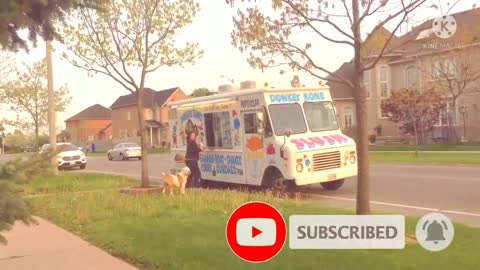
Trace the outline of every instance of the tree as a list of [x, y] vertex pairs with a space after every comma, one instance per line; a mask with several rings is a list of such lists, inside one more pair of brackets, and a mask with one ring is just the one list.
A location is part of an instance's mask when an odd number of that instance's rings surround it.
[[[403, 89], [393, 92], [391, 96], [382, 102], [381, 106], [384, 111], [388, 113], [390, 121], [399, 124], [400, 133], [407, 135], [413, 135], [415, 138], [415, 154], [418, 155], [419, 132], [424, 133], [432, 130], [435, 124], [438, 120], [442, 112], [446, 107], [445, 101], [440, 93], [432, 88], [422, 91], [415, 89]], [[422, 137], [422, 144], [424, 139]]]
[[7, 147], [10, 151], [15, 152], [20, 152], [23, 147], [27, 146], [28, 142], [28, 138], [19, 130], [14, 130], [16, 131], [12, 134], [7, 134], [5, 138], [4, 139], [6, 149]]
[[68, 22], [64, 30], [65, 43], [75, 56], [64, 55], [73, 65], [90, 73], [106, 75], [121, 85], [127, 90], [136, 96], [137, 114], [141, 139], [142, 155], [142, 187], [149, 187], [146, 131], [144, 127], [143, 98], [147, 76], [165, 66], [182, 66], [187, 63], [193, 63], [203, 52], [198, 49], [198, 44], [192, 43], [186, 43], [183, 47], [179, 47], [176, 35], [180, 29], [191, 23], [195, 15], [199, 9], [199, 5], [193, 0], [113, 0], [98, 10], [80, 8], [74, 15], [74, 19]]
[[[5, 120], [8, 124], [24, 130], [29, 130], [33, 125], [35, 137], [35, 147], [38, 148], [38, 143], [39, 129], [47, 125], [48, 99], [48, 93], [46, 73], [46, 65], [45, 61], [41, 61], [35, 63], [24, 72], [17, 72], [17, 79], [8, 83], [0, 91], [0, 103], [6, 104], [10, 106], [11, 111], [18, 113], [16, 120]], [[70, 96], [66, 85], [55, 90], [56, 111], [64, 111], [71, 100]], [[25, 115], [28, 117], [23, 117]]]
[[209, 96], [215, 94], [212, 92], [207, 88], [199, 88], [195, 89], [192, 93], [191, 96], [194, 97]]
[[422, 68], [421, 71], [430, 81], [430, 86], [438, 89], [448, 101], [448, 106], [447, 121], [449, 128], [449, 140], [458, 139], [454, 127], [454, 120], [456, 116], [457, 107], [459, 99], [474, 93], [480, 93], [480, 69], [475, 58], [475, 53], [468, 48], [450, 51], [432, 58], [430, 68]]
[[[0, 59], [3, 59], [0, 63], [0, 82], [6, 81], [13, 72], [14, 74], [14, 70], [15, 64], [14, 59], [11, 53], [7, 52], [0, 51]], [[1, 84], [0, 87], [1, 89]]]
[[57, 141], [64, 142], [68, 142], [70, 140], [71, 136], [70, 132], [66, 130], [62, 130], [57, 136]]
[[[335, 81], [345, 84], [354, 89], [357, 113], [358, 141], [357, 147], [358, 157], [357, 214], [366, 214], [370, 213], [370, 197], [367, 108], [366, 99], [367, 94], [361, 80], [364, 71], [373, 69], [383, 56], [401, 45], [396, 35], [402, 25], [408, 21], [417, 8], [428, 6], [428, 0], [353, 0], [349, 1], [327, 0], [310, 1], [306, 0], [271, 0], [278, 15], [270, 16], [261, 12], [258, 7], [249, 8], [245, 11], [238, 10], [238, 15], [234, 20], [235, 27], [231, 35], [233, 44], [242, 52], [249, 52], [248, 61], [252, 67], [261, 69], [285, 66], [293, 70], [301, 70], [321, 80]], [[352, 50], [354, 56], [352, 60], [353, 66], [352, 75], [348, 77], [336, 74], [321, 65], [322, 57], [317, 53], [312, 51], [314, 44], [295, 38], [295, 33], [307, 31], [321, 40], [333, 43], [337, 46], [345, 46]], [[379, 23], [371, 31], [367, 39], [362, 39], [362, 31], [367, 28], [369, 19]], [[390, 25], [393, 30], [388, 32], [384, 27]], [[232, 5], [235, 0], [227, 0]]]
[[54, 25], [55, 21], [63, 19], [65, 13], [74, 8], [81, 7], [89, 7], [96, 8], [98, 4], [106, 0], [25, 0], [21, 1], [15, 0], [2, 0], [0, 3], [0, 47], [16, 51], [20, 48], [28, 50], [27, 41], [18, 34], [20, 30], [28, 29], [28, 39], [36, 45], [38, 34], [46, 40], [51, 40], [59, 37]]

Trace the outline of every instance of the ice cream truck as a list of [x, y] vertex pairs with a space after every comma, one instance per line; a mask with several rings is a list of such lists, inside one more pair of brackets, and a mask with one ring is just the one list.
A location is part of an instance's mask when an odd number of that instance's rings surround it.
[[186, 150], [186, 139], [191, 132], [197, 132], [197, 143], [203, 145], [204, 150], [200, 153], [199, 166], [203, 180], [216, 181], [267, 187], [279, 191], [286, 191], [289, 186], [302, 186], [320, 183], [325, 189], [333, 190], [342, 187], [345, 178], [357, 175], [357, 164], [356, 145], [353, 139], [343, 134], [339, 127], [333, 102], [328, 87], [315, 89], [299, 88], [278, 90], [257, 88], [226, 91], [212, 96], [198, 97], [179, 101], [169, 102], [169, 118], [171, 154], [181, 167], [185, 165], [180, 161]]

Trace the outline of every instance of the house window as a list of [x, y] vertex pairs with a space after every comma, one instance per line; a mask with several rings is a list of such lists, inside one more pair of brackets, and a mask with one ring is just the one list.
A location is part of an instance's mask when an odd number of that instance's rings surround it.
[[232, 148], [231, 125], [230, 113], [227, 112], [204, 113], [205, 127], [205, 131], [207, 146], [211, 147], [220, 148]]
[[413, 66], [408, 66], [406, 70], [406, 84], [408, 89], [418, 89], [419, 85], [419, 76], [417, 67]]
[[432, 63], [432, 77], [434, 80], [439, 79], [451, 78], [452, 77], [456, 74], [454, 63], [451, 58], [440, 58]]
[[370, 98], [371, 94], [371, 70], [367, 70], [363, 72], [363, 83], [366, 90], [367, 98]]
[[382, 105], [385, 99], [381, 99], [380, 102], [379, 107], [380, 105], [380, 118], [388, 118], [389, 116], [388, 112], [384, 111], [381, 105], [381, 103]]
[[127, 120], [131, 120], [131, 112], [129, 111], [127, 111]]
[[381, 118], [388, 118], [388, 113], [383, 110], [381, 105], [385, 99], [389, 97], [390, 95], [390, 79], [389, 68], [386, 66], [381, 66], [379, 72], [379, 82], [380, 100], [378, 104], [379, 108], [380, 115], [378, 116]]
[[345, 106], [343, 111], [344, 119], [344, 126], [345, 128], [354, 126], [353, 113], [353, 108], [350, 106]]
[[389, 86], [390, 88], [389, 81], [389, 71], [387, 66], [383, 66], [381, 67], [380, 68], [379, 81], [380, 97], [382, 98], [386, 98], [390, 95], [390, 91]]
[[[451, 116], [451, 123], [454, 127], [456, 124], [456, 118], [454, 114], [456, 114], [450, 108], [450, 104], [448, 101], [447, 103], [444, 111], [440, 112], [439, 119], [434, 124], [434, 126], [449, 126], [449, 119]], [[451, 115], [450, 117], [448, 116]]]

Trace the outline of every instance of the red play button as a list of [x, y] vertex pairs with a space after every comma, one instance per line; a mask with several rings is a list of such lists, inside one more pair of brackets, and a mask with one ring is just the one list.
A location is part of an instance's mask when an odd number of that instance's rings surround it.
[[252, 227], [252, 238], [253, 238], [262, 233], [262, 231], [253, 226]]
[[242, 259], [249, 262], [261, 262], [268, 261], [279, 253], [283, 247], [286, 239], [286, 224], [281, 214], [271, 205], [261, 202], [251, 202], [241, 206], [234, 211], [227, 222], [226, 234], [228, 243], [233, 252]]

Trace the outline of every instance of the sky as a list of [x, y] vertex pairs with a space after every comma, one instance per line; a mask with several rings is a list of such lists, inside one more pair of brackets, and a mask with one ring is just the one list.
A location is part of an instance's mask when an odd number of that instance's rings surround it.
[[[280, 74], [280, 69], [271, 69], [264, 72], [252, 69], [246, 61], [247, 54], [243, 54], [231, 44], [230, 35], [233, 29], [233, 18], [238, 9], [258, 5], [264, 10], [271, 10], [271, 0], [261, 0], [256, 3], [242, 3], [238, 0], [234, 8], [228, 5], [222, 0], [199, 0], [200, 6], [200, 11], [196, 16], [193, 23], [181, 31], [177, 39], [198, 42], [205, 55], [193, 65], [188, 65], [184, 68], [166, 67], [158, 70], [147, 78], [146, 86], [156, 90], [160, 90], [178, 86], [188, 95], [196, 88], [205, 87], [216, 91], [220, 84], [229, 84], [228, 80], [219, 76], [224, 75], [235, 80], [235, 85], [245, 80], [256, 80], [259, 87], [265, 82], [277, 88], [288, 88], [293, 75], [298, 74], [302, 83], [309, 87], [314, 87], [318, 86], [319, 79], [300, 72]], [[97, 103], [108, 107], [121, 95], [130, 94], [127, 90], [107, 76], [99, 75], [88, 77], [87, 72], [73, 66], [65, 60], [61, 59], [63, 48], [61, 44], [54, 43], [53, 66], [54, 88], [68, 83], [72, 100], [65, 112], [59, 113], [57, 121], [64, 127], [64, 120], [86, 108]], [[343, 62], [350, 61], [354, 55], [351, 47], [335, 45], [329, 42], [321, 41], [313, 33], [305, 32], [296, 34], [295, 39], [300, 43], [310, 42], [314, 44], [313, 51], [317, 61], [324, 67], [332, 71], [338, 68]], [[16, 55], [17, 63], [25, 62], [30, 63], [41, 60], [45, 57], [45, 43], [39, 42], [37, 48], [32, 49], [29, 53], [21, 52]], [[449, 0], [440, 0], [440, 5], [444, 8], [416, 14], [416, 19], [420, 22], [426, 19], [443, 15]], [[480, 0], [460, 0], [449, 13], [454, 13], [471, 8], [474, 2], [480, 7]], [[4, 108], [0, 108], [0, 113], [5, 117], [13, 118], [16, 116]], [[372, 28], [377, 23], [374, 17], [365, 27], [364, 31]], [[269, 11], [273, 17], [276, 12]]]

